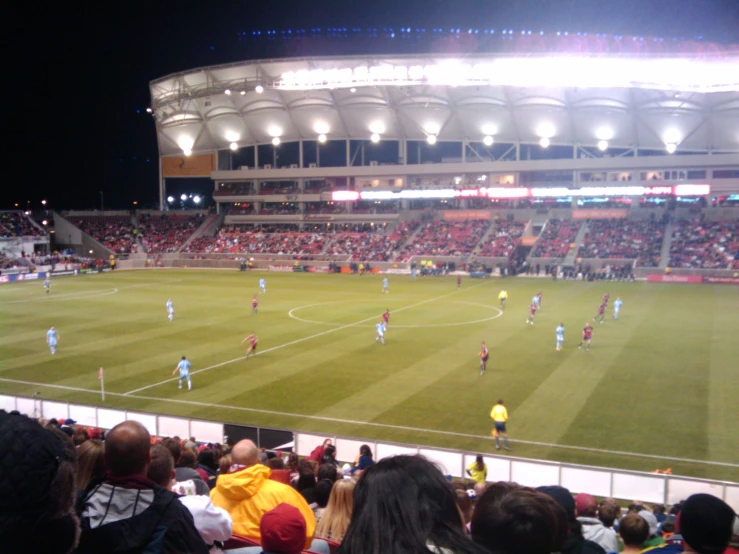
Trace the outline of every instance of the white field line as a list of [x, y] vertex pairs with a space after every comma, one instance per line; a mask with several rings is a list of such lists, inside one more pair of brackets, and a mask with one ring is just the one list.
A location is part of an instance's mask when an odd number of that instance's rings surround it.
[[170, 280], [153, 283], [147, 283], [123, 286], [109, 290], [103, 289], [96, 291], [83, 291], [58, 295], [53, 294], [40, 296], [36, 298], [27, 299], [4, 302], [6, 304], [11, 304], [54, 300], [74, 299], [78, 297], [89, 298], [95, 298], [115, 294], [121, 290], [141, 287], [154, 286], [167, 283], [182, 282], [183, 279]]
[[[372, 427], [467, 438], [483, 440], [492, 440], [491, 435], [477, 435], [448, 431], [352, 420], [322, 416], [310, 415], [238, 406], [233, 406], [167, 398], [161, 398], [124, 393], [106, 392], [110, 396], [139, 399], [149, 401], [166, 402], [208, 408], [221, 408], [253, 413], [283, 416], [299, 419], [305, 419]], [[652, 459], [663, 461], [672, 461], [704, 465], [739, 468], [739, 464], [639, 453], [542, 442], [508, 438], [512, 444], [519, 444], [603, 454]], [[5, 378], [0, 378], [0, 382], [6, 382], [25, 385], [60, 389], [70, 391], [100, 394], [99, 390], [24, 381]]]
[[[256, 356], [277, 350], [342, 330], [360, 325], [377, 319], [381, 316], [378, 315], [358, 321], [305, 337], [263, 350], [257, 352], [254, 356]], [[459, 293], [459, 289], [455, 291], [394, 310], [393, 313], [395, 313], [409, 309], [453, 295]], [[214, 369], [239, 361], [244, 360], [244, 355], [230, 360], [226, 361], [191, 372], [189, 373], [193, 375]], [[152, 388], [174, 381], [178, 381], [179, 377], [174, 377], [124, 393], [126, 395], [131, 395]], [[470, 290], [484, 285], [488, 283], [482, 283], [464, 290]]]

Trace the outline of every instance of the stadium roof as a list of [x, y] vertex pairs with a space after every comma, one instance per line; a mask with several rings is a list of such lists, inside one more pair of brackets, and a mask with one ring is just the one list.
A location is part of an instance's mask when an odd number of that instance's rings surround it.
[[673, 143], [679, 150], [700, 152], [739, 151], [739, 55], [735, 52], [718, 56], [576, 56], [565, 54], [442, 56], [333, 57], [253, 61], [194, 69], [152, 81], [150, 89], [161, 155], [178, 155], [185, 151], [201, 152], [268, 143], [278, 136], [281, 141], [316, 140], [320, 134], [335, 139], [369, 140], [375, 132], [382, 139], [432, 140], [482, 142], [487, 135], [500, 143], [538, 143], [543, 137], [553, 144], [596, 146], [601, 140], [620, 148], [662, 149]]

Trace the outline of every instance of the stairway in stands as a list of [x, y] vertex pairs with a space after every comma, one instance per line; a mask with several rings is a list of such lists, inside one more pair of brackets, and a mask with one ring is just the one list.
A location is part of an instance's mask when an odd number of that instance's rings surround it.
[[187, 246], [195, 239], [202, 236], [214, 236], [223, 223], [226, 214], [225, 212], [220, 214], [213, 214], [207, 217], [203, 222], [180, 247], [176, 252], [184, 252]]
[[660, 260], [659, 269], [663, 270], [667, 268], [669, 263], [670, 255], [671, 244], [673, 239], [674, 223], [673, 221], [669, 221], [665, 229], [663, 243], [660, 256]]
[[580, 246], [583, 242], [588, 230], [588, 225], [586, 221], [583, 221], [574, 241], [575, 247], [571, 249], [565, 257], [563, 261], [563, 266], [573, 266], [578, 254]]

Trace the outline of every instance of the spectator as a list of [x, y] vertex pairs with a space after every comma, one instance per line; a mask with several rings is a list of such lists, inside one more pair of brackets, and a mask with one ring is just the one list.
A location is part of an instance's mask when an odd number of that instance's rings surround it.
[[339, 463], [336, 458], [336, 448], [332, 445], [328, 445], [325, 449], [322, 457], [320, 462], [323, 466], [323, 464], [333, 464], [337, 466]]
[[622, 519], [619, 528], [619, 533], [624, 544], [622, 554], [640, 554], [642, 544], [649, 538], [649, 525], [642, 517], [635, 513], [630, 513]]
[[568, 533], [564, 548], [561, 550], [562, 554], [603, 554], [605, 551], [600, 545], [583, 537], [581, 524], [576, 518], [576, 508], [574, 499], [568, 489], [560, 486], [546, 486], [535, 489], [550, 496], [563, 507], [567, 516], [567, 520], [569, 533]]
[[352, 517], [353, 501], [353, 495], [355, 487], [354, 481], [349, 479], [345, 479], [337, 482], [333, 485], [327, 505], [318, 523], [316, 530], [316, 536], [338, 542], [342, 541]]
[[365, 444], [360, 446], [359, 455], [358, 459], [350, 471], [352, 474], [363, 471], [368, 468], [374, 464], [373, 455], [371, 450], [369, 446]]
[[156, 543], [163, 545], [163, 551], [171, 553], [204, 553], [209, 551], [195, 527], [191, 514], [177, 499], [176, 495], [153, 482], [146, 477], [151, 458], [149, 433], [139, 422], [127, 421], [116, 426], [107, 434], [105, 446], [106, 476], [103, 481], [92, 482], [78, 501], [77, 508], [81, 516], [82, 530], [78, 554], [109, 552], [123, 552], [143, 550]]
[[194, 469], [195, 463], [195, 455], [190, 449], [183, 449], [179, 438], [175, 437], [173, 438], [165, 438], [160, 444], [168, 449], [172, 455], [175, 462], [176, 481], [180, 483], [185, 483], [191, 480], [195, 490], [196, 494], [207, 495], [210, 489], [199, 473]]
[[352, 518], [337, 554], [373, 554], [397, 552], [401, 549], [405, 552], [450, 552], [456, 554], [484, 554], [485, 550], [468, 539], [465, 535], [463, 523], [458, 509], [454, 490], [435, 465], [420, 456], [399, 455], [379, 461], [363, 473], [356, 486], [353, 499], [354, 503]]
[[473, 489], [471, 491], [456, 489], [457, 500], [457, 504], [462, 515], [465, 528], [469, 534], [474, 505], [473, 504], [472, 498], [469, 493], [474, 493]]
[[105, 470], [105, 463], [104, 456], [105, 450], [103, 441], [98, 440], [88, 440], [81, 444], [77, 450], [77, 463], [76, 486], [78, 491], [82, 491], [86, 489], [91, 480], [97, 480], [103, 477]]
[[216, 462], [216, 455], [215, 451], [209, 448], [206, 448], [199, 453], [197, 460], [198, 464], [197, 471], [200, 473], [201, 477], [204, 477], [210, 489], [214, 488], [218, 472], [218, 465]]
[[484, 462], [482, 455], [477, 455], [475, 462], [471, 463], [466, 469], [467, 474], [470, 476], [475, 483], [485, 483], [487, 476], [487, 467]]
[[685, 552], [699, 554], [722, 554], [731, 541], [736, 519], [736, 515], [732, 508], [723, 501], [711, 495], [702, 493], [692, 495], [687, 499], [679, 516], [679, 528], [685, 544]]
[[649, 527], [649, 537], [642, 546], [642, 549], [647, 549], [656, 547], [664, 544], [664, 540], [659, 532], [659, 525], [656, 517], [651, 511], [644, 509], [637, 512], [647, 523]]
[[281, 503], [263, 515], [260, 524], [260, 532], [262, 539], [263, 554], [298, 554], [302, 552], [307, 530], [307, 525], [304, 517], [300, 510], [287, 503]]
[[285, 465], [283, 460], [282, 459], [282, 458], [277, 457], [273, 457], [268, 459], [265, 465], [269, 467], [274, 470], [277, 469], [285, 469]]
[[37, 422], [25, 416], [0, 412], [0, 549], [7, 554], [31, 553], [36, 554], [67, 554], [76, 548], [80, 533], [80, 523], [74, 511], [76, 455], [72, 442], [59, 432], [41, 427]]
[[597, 517], [598, 508], [598, 504], [596, 500], [591, 494], [581, 493], [575, 497], [577, 520], [581, 523], [583, 537], [600, 545], [607, 553], [618, 552], [618, 539], [615, 531], [606, 527]]
[[604, 500], [599, 504], [598, 514], [598, 518], [604, 526], [609, 529], [613, 529], [615, 524], [618, 520], [621, 513], [621, 507], [614, 501]]
[[[212, 548], [215, 541], [223, 542], [230, 538], [232, 531], [232, 522], [228, 513], [223, 509], [214, 507], [209, 497], [202, 495], [188, 495], [177, 498], [188, 510], [192, 516], [195, 526], [204, 542]], [[151, 448], [151, 461], [147, 473], [147, 477], [162, 488], [170, 490], [174, 479], [174, 460], [169, 450], [161, 445], [156, 445]]]
[[325, 450], [328, 446], [332, 444], [331, 439], [325, 439], [321, 445], [316, 447], [307, 458], [309, 460], [314, 460], [319, 463], [322, 460]]
[[473, 540], [491, 552], [498, 554], [549, 554], [563, 551], [567, 537], [568, 526], [567, 517], [563, 508], [548, 495], [507, 483], [498, 483], [490, 486], [477, 501], [471, 524], [471, 532]]
[[328, 503], [335, 481], [328, 479], [320, 479], [316, 485], [314, 493], [314, 503], [310, 505], [314, 513], [317, 524], [319, 523], [321, 518]]
[[308, 504], [312, 504], [314, 501], [313, 495], [316, 484], [316, 477], [312, 469], [306, 464], [299, 469], [299, 475], [296, 487], [297, 491], [301, 494]]
[[332, 482], [338, 481], [339, 476], [336, 464], [323, 464], [318, 468], [317, 475], [317, 480], [328, 479]]
[[258, 448], [251, 440], [242, 440], [232, 448], [232, 465], [228, 473], [219, 476], [216, 486], [211, 493], [211, 498], [216, 506], [223, 508], [232, 516], [234, 533], [259, 541], [261, 537], [259, 525], [263, 515], [282, 503], [287, 503], [297, 508], [303, 514], [306, 523], [305, 546], [309, 548], [315, 529], [315, 518], [305, 499], [291, 487], [270, 479], [271, 469], [258, 463]]

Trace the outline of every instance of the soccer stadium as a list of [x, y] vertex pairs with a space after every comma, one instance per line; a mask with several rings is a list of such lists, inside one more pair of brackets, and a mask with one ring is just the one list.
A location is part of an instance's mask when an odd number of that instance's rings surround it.
[[[470, 477], [479, 457], [488, 482], [514, 482], [526, 487], [562, 486], [574, 493], [620, 503], [671, 505], [705, 492], [739, 509], [739, 49], [652, 38], [496, 30], [505, 48], [466, 55], [443, 53], [289, 57], [196, 68], [150, 81], [150, 109], [159, 148], [159, 209], [0, 211], [0, 409], [67, 424], [89, 438], [129, 420], [141, 422], [152, 438], [179, 437], [201, 451], [250, 438], [280, 480], [332, 440], [334, 459], [350, 476], [364, 462], [419, 453], [457, 484]], [[235, 521], [228, 548], [261, 544]], [[341, 552], [340, 535], [319, 535]], [[211, 194], [187, 192], [206, 182]]]

